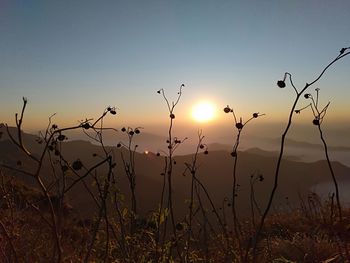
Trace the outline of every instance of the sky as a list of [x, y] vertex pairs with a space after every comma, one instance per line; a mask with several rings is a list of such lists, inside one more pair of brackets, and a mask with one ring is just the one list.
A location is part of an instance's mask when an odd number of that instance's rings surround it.
[[[110, 126], [119, 127], [124, 125], [141, 126], [152, 131], [168, 123], [168, 114], [164, 99], [156, 91], [163, 88], [170, 101], [175, 100], [180, 84], [185, 84], [182, 97], [175, 111], [177, 123], [186, 127], [217, 130], [219, 125], [232, 124], [232, 120], [221, 110], [227, 105], [232, 106], [237, 115], [247, 119], [254, 112], [266, 113], [261, 123], [284, 122], [294, 98], [294, 92], [291, 88], [279, 89], [275, 84], [287, 71], [291, 73], [297, 86], [302, 87], [307, 82], [311, 82], [328, 62], [338, 55], [341, 48], [350, 46], [350, 1], [346, 0], [275, 0], [217, 1], [174, 0], [122, 1], [62, 0], [58, 1], [36, 0], [0, 0], [0, 121], [14, 125], [14, 113], [20, 111], [23, 95], [29, 101], [24, 124], [25, 129], [33, 130], [45, 127], [50, 115], [56, 112], [55, 121], [61, 126], [74, 125], [86, 118], [97, 118], [107, 106], [117, 106], [117, 116], [109, 116], [106, 123]], [[332, 101], [327, 118], [338, 125], [349, 123], [350, 74], [350, 55], [332, 67], [317, 85], [321, 90], [321, 103]], [[210, 101], [216, 109], [216, 119], [207, 123], [195, 123], [191, 117], [191, 108], [200, 101]], [[300, 122], [312, 121], [310, 112], [297, 117]], [[306, 105], [306, 101], [302, 100], [300, 105]]]

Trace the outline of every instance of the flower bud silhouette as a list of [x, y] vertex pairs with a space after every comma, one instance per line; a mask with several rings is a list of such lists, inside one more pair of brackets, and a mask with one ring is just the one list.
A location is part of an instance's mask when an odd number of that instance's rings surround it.
[[73, 162], [72, 167], [74, 170], [80, 170], [83, 166], [83, 165], [80, 159], [77, 159], [77, 160]]
[[230, 110], [229, 106], [228, 106], [224, 108], [224, 112], [227, 113], [231, 112], [231, 108]]
[[313, 124], [317, 126], [321, 124], [320, 123], [319, 119], [314, 119], [312, 122]]
[[281, 80], [277, 81], [277, 86], [280, 88], [285, 88], [286, 86], [285, 81]]

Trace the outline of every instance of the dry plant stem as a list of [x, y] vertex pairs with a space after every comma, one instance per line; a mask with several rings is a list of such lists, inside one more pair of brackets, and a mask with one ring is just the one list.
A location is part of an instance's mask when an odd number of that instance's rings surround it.
[[164, 171], [161, 175], [163, 176], [163, 180], [161, 194], [159, 208], [157, 216], [157, 230], [155, 240], [155, 261], [159, 261], [159, 257], [164, 254], [164, 247], [166, 235], [166, 221], [165, 219], [162, 238], [161, 251], [161, 255], [159, 255], [159, 248], [161, 225], [161, 221], [163, 210], [164, 204], [164, 200], [166, 184], [166, 174], [168, 162], [167, 163], [167, 158], [165, 155], [164, 160]]
[[240, 137], [242, 129], [241, 128], [238, 132], [235, 145], [234, 146], [233, 153], [235, 153], [234, 160], [233, 170], [233, 174], [232, 197], [232, 205], [233, 223], [235, 235], [235, 237], [238, 243], [239, 253], [240, 257], [242, 257], [242, 250], [240, 234], [240, 228], [236, 209], [237, 183], [237, 172], [236, 174], [237, 169], [238, 153], [238, 148], [240, 140]]
[[[96, 240], [97, 233], [99, 229], [99, 226], [101, 222], [103, 215], [104, 217], [107, 213], [107, 208], [106, 201], [109, 195], [109, 188], [112, 175], [112, 159], [110, 155], [108, 161], [109, 169], [108, 174], [104, 184], [103, 190], [99, 185], [98, 180], [96, 180], [100, 193], [101, 203], [102, 203], [101, 207], [99, 211], [98, 219], [95, 226], [88, 250], [85, 257], [84, 262], [89, 262], [89, 260], [94, 244]], [[107, 249], [106, 254], [108, 254], [108, 246]], [[108, 219], [106, 223], [108, 224]], [[107, 240], [108, 244], [109, 240]]]
[[188, 232], [186, 249], [186, 253], [185, 262], [189, 262], [189, 254], [191, 246], [192, 228], [193, 209], [194, 195], [194, 189], [195, 177], [197, 169], [197, 163], [198, 153], [203, 141], [204, 137], [203, 135], [202, 137], [202, 131], [198, 132], [198, 142], [194, 156], [192, 162], [192, 164], [189, 164], [185, 163], [187, 169], [190, 171], [191, 175], [191, 185], [190, 196], [189, 217], [189, 221]]
[[[327, 162], [332, 178], [334, 184], [336, 195], [335, 193], [337, 203], [338, 213], [340, 222], [344, 221], [343, 220], [342, 214], [342, 210], [339, 193], [339, 189], [337, 181], [335, 175], [331, 162], [329, 158], [328, 151], [328, 147], [323, 135], [322, 128], [321, 130], [321, 126], [319, 123], [318, 128], [320, 135], [320, 137], [322, 141]], [[350, 258], [349, 252], [347, 246], [347, 241], [342, 238], [341, 237], [341, 241], [346, 243], [344, 245], [344, 250], [347, 257], [348, 258]], [[331, 214], [331, 218], [333, 215], [333, 197], [332, 195]]]
[[14, 259], [13, 257], [14, 262], [19, 262], [18, 259], [17, 253], [12, 241], [12, 240], [5, 227], [2, 221], [0, 219], [0, 226], [4, 235], [8, 241], [10, 245], [11, 250], [13, 254]]
[[[130, 233], [133, 234], [134, 232], [135, 222], [135, 218], [137, 214], [137, 210], [136, 191], [136, 183], [135, 158], [136, 146], [132, 148], [132, 144], [133, 136], [128, 132], [128, 144], [126, 147], [128, 151], [129, 156], [128, 157], [128, 161], [126, 161], [124, 157], [123, 152], [121, 152], [121, 156], [125, 172], [127, 176], [129, 182], [129, 186], [131, 194], [131, 205], [130, 222], [131, 220], [130, 227]], [[128, 131], [131, 129], [129, 127]]]
[[129, 257], [125, 246], [126, 244], [126, 233], [125, 226], [122, 213], [121, 212], [118, 203], [118, 199], [116, 191], [114, 194], [114, 201], [116, 208], [117, 213], [119, 221], [121, 234], [121, 241], [119, 242], [123, 255], [123, 256], [125, 259]]
[[[6, 124], [7, 132], [12, 142], [20, 148], [29, 157], [37, 162], [38, 166], [36, 171], [33, 175], [34, 179], [35, 179], [47, 200], [49, 205], [49, 210], [51, 217], [52, 223], [52, 227], [53, 235], [55, 240], [57, 252], [57, 262], [61, 262], [62, 250], [56, 217], [53, 205], [47, 189], [46, 188], [40, 176], [41, 166], [42, 168], [43, 160], [49, 143], [47, 143], [40, 158], [39, 159], [33, 156], [26, 148], [23, 143], [22, 136], [22, 128], [21, 126], [23, 122], [24, 113], [27, 103], [27, 99], [23, 98], [23, 104], [20, 119], [18, 119], [18, 115], [16, 113], [16, 123], [18, 135], [18, 141], [16, 141], [9, 131], [8, 125]], [[56, 254], [54, 249], [52, 257], [52, 262], [54, 262], [56, 257], [55, 254]]]
[[170, 123], [168, 135], [168, 139], [170, 142], [170, 146], [168, 160], [169, 162], [167, 174], [168, 178], [168, 204], [171, 220], [173, 229], [173, 233], [176, 239], [177, 235], [176, 230], [176, 226], [173, 208], [172, 186], [172, 182], [173, 164], [173, 151], [171, 147], [172, 135], [173, 120], [171, 117], [170, 122]]
[[[206, 227], [206, 225], [208, 225], [210, 229], [210, 230], [214, 236], [217, 236], [217, 234], [212, 225], [208, 219], [207, 212], [202, 201], [201, 195], [200, 192], [199, 184], [197, 182], [194, 187], [195, 187], [195, 191], [199, 205], [202, 214], [203, 220], [203, 225]], [[205, 231], [204, 235], [206, 241], [208, 237], [207, 238], [206, 232]], [[204, 229], [206, 230], [206, 228]]]
[[324, 147], [324, 150], [327, 162], [332, 178], [335, 188], [336, 193], [336, 197], [337, 205], [339, 216], [340, 221], [342, 221], [342, 213], [341, 204], [340, 200], [338, 183], [337, 182], [333, 168], [330, 161], [328, 151], [328, 147], [323, 135], [322, 128], [321, 130], [321, 125], [318, 125], [318, 129], [320, 134], [320, 137]]
[[179, 102], [182, 95], [182, 89], [184, 86], [183, 83], [180, 87], [176, 101], [170, 104], [165, 94], [164, 89], [162, 89], [157, 93], [161, 93], [163, 97], [166, 102], [169, 114], [170, 120], [170, 122], [168, 132], [168, 169], [166, 174], [168, 178], [168, 206], [170, 214], [174, 237], [177, 238], [175, 218], [174, 215], [173, 206], [172, 187], [172, 183], [173, 161], [173, 155], [174, 151], [173, 138], [172, 131], [174, 118], [175, 120], [174, 110], [176, 106]]
[[271, 208], [275, 193], [277, 189], [280, 172], [280, 167], [282, 159], [284, 152], [285, 140], [288, 133], [291, 125], [294, 112], [301, 95], [311, 86], [317, 82], [324, 74], [329, 67], [342, 58], [350, 54], [350, 51], [345, 53], [341, 53], [324, 68], [315, 80], [310, 83], [306, 83], [304, 87], [300, 92], [296, 89], [294, 85], [290, 74], [288, 72], [290, 78], [290, 82], [296, 93], [296, 97], [293, 104], [289, 114], [287, 125], [281, 137], [280, 151], [279, 154], [276, 166], [274, 178], [274, 182], [267, 205], [262, 216], [254, 239], [253, 250], [253, 261], [256, 261], [256, 251], [258, 243], [259, 238], [266, 218]]

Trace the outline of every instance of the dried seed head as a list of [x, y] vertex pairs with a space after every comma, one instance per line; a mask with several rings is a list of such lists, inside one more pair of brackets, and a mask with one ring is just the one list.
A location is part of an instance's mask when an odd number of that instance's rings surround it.
[[80, 170], [83, 166], [83, 165], [80, 159], [77, 159], [77, 160], [73, 162], [72, 167], [74, 170]]
[[56, 138], [60, 141], [62, 141], [66, 139], [66, 136], [62, 134], [61, 134]]
[[280, 88], [285, 88], [286, 86], [285, 81], [281, 80], [277, 81], [277, 86]]
[[135, 132], [136, 134], [140, 134], [140, 130], [137, 128], [136, 127]]
[[228, 105], [223, 109], [225, 113], [230, 113], [231, 111], [231, 109]]
[[259, 114], [257, 113], [253, 113], [253, 118], [258, 118], [259, 116]]
[[129, 135], [133, 136], [134, 135], [134, 131], [132, 130], [130, 130], [129, 133]]
[[124, 127], [122, 127], [121, 131], [124, 132], [126, 131], [126, 128]]
[[206, 155], [209, 153], [208, 150], [205, 150], [204, 153]]
[[201, 149], [205, 148], [204, 147], [203, 143], [202, 145], [201, 143], [199, 147], [201, 148], [199, 149]]
[[243, 128], [243, 124], [241, 122], [237, 122], [239, 123], [235, 123], [237, 124], [235, 125], [237, 129], [241, 130]]
[[89, 129], [91, 127], [89, 123], [85, 122], [87, 123], [82, 124], [82, 127], [85, 129]]
[[170, 114], [170, 118], [173, 119], [175, 119], [175, 115], [174, 114]]
[[307, 94], [309, 93], [305, 94], [304, 93], [304, 98], [309, 99], [311, 96], [311, 94]]
[[313, 124], [317, 126], [321, 124], [320, 123], [319, 119], [315, 118], [312, 122]]
[[117, 148], [120, 148], [122, 146], [121, 143], [118, 143], [117, 146]]

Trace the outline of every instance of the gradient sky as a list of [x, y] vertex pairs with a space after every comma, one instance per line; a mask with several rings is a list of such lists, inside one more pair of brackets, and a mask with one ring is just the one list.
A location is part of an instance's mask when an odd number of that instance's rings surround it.
[[[288, 0], [206, 1], [176, 0], [104, 1], [78, 0], [70, 1], [0, 0], [0, 122], [8, 122], [13, 125], [13, 115], [20, 110], [22, 96], [28, 97], [29, 102], [25, 126], [30, 129], [39, 129], [46, 125], [48, 116], [57, 111], [56, 121], [63, 125], [71, 125], [84, 118], [97, 117], [107, 105], [118, 106], [118, 117], [113, 119], [112, 125], [139, 125], [147, 127], [166, 121], [167, 115], [165, 103], [156, 91], [163, 87], [170, 98], [175, 98], [179, 85], [185, 83], [183, 98], [176, 111], [177, 117], [185, 122], [190, 120], [190, 108], [198, 101], [206, 99], [211, 101], [218, 107], [220, 119], [228, 121], [221, 109], [228, 104], [236, 110], [238, 115], [249, 117], [252, 112], [262, 112], [267, 114], [264, 121], [276, 121], [284, 119], [292, 102], [294, 94], [292, 89], [279, 89], [275, 82], [282, 77], [285, 71], [291, 72], [297, 85], [301, 86], [313, 79], [327, 63], [337, 55], [340, 48], [350, 46], [350, 1], [346, 0]], [[333, 120], [349, 122], [350, 74], [350, 57], [346, 57], [329, 71], [317, 87], [321, 88], [322, 102], [332, 101], [329, 117]]]

